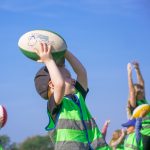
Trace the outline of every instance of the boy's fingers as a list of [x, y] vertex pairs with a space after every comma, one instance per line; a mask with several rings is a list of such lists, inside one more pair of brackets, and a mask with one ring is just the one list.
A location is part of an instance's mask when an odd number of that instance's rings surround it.
[[44, 47], [43, 43], [40, 43], [42, 52], [44, 51]]
[[44, 46], [44, 49], [46, 53], [48, 49], [48, 48], [46, 43], [44, 43], [45, 48]]
[[50, 43], [48, 46], [48, 53], [50, 51], [51, 53], [52, 49], [52, 45]]

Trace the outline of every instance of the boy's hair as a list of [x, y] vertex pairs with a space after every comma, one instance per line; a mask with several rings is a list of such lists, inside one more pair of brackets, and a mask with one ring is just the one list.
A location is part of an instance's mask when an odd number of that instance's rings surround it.
[[51, 79], [50, 80], [50, 76], [48, 70], [46, 66], [42, 67], [36, 74], [34, 80], [36, 90], [41, 97], [45, 99], [48, 99], [48, 91], [49, 87], [48, 84]]

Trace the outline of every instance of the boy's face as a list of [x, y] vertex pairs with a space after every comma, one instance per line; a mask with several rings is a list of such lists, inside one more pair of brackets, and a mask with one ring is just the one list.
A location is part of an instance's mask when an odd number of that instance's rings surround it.
[[113, 138], [116, 139], [120, 138], [119, 137], [119, 133], [115, 132], [113, 134]]
[[127, 129], [127, 134], [129, 134], [133, 132], [134, 132], [135, 128], [134, 126], [129, 126]]
[[65, 95], [69, 94], [73, 94], [75, 91], [75, 86], [74, 88], [75, 84], [75, 80], [73, 79], [72, 78], [70, 73], [66, 68], [62, 67], [59, 68], [62, 75], [64, 79], [65, 83]]
[[121, 135], [121, 131], [115, 131], [113, 134], [113, 139], [117, 140]]

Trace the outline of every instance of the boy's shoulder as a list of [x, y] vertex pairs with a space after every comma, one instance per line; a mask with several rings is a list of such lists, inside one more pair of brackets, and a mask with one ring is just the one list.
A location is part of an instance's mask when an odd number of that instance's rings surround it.
[[80, 92], [83, 98], [85, 99], [87, 94], [89, 91], [89, 89], [85, 90], [82, 86], [77, 80], [75, 84], [75, 89], [79, 92]]

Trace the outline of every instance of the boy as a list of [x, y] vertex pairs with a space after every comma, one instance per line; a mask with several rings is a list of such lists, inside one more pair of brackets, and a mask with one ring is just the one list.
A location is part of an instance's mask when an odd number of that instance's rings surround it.
[[123, 124], [122, 125], [122, 126], [127, 128], [127, 135], [124, 142], [124, 150], [145, 150], [143, 149], [143, 145], [142, 138], [140, 132], [140, 125], [142, 120], [140, 119], [142, 118], [138, 119], [136, 122], [136, 119], [129, 120], [129, 121]]
[[[132, 115], [134, 110], [135, 109], [139, 106], [143, 104], [148, 104], [145, 94], [145, 83], [141, 72], [140, 67], [138, 62], [135, 61], [131, 63], [128, 63], [127, 68], [128, 78], [129, 96], [128, 101], [128, 105], [127, 110], [128, 118], [131, 118]], [[143, 136], [142, 136], [143, 138], [144, 150], [150, 150], [150, 113], [148, 113], [142, 120], [142, 127], [141, 132]], [[137, 84], [133, 83], [132, 75], [132, 71], [134, 67], [136, 73], [137, 79]]]
[[47, 108], [49, 119], [49, 123], [46, 128], [49, 132], [50, 137], [54, 145], [54, 150], [107, 150], [108, 147], [100, 132], [85, 103], [85, 98], [88, 91], [87, 74], [85, 69], [78, 59], [70, 52], [67, 50], [65, 54], [65, 58], [70, 64], [77, 76], [77, 81], [71, 78], [70, 72], [63, 66], [57, 66], [51, 55], [51, 47], [46, 44], [41, 43], [41, 49], [35, 51], [40, 56], [40, 62], [45, 63], [46, 67], [44, 67], [36, 74], [35, 79], [35, 84], [37, 92], [45, 99], [48, 99]]
[[140, 114], [139, 118], [135, 118], [128, 120], [129, 121], [123, 124], [122, 125], [122, 126], [127, 128], [127, 134], [126, 138], [124, 142], [124, 149], [127, 150], [134, 150], [132, 149], [139, 150], [150, 150], [149, 144], [147, 143], [145, 143], [145, 137], [144, 139], [145, 135], [142, 133], [143, 127], [143, 126], [142, 122], [146, 114], [146, 111], [144, 110], [142, 110]]
[[110, 141], [110, 144], [109, 144], [112, 150], [123, 150], [124, 148], [124, 142], [126, 131], [122, 129], [123, 130], [120, 129], [118, 129], [114, 131], [112, 135], [112, 137]]

